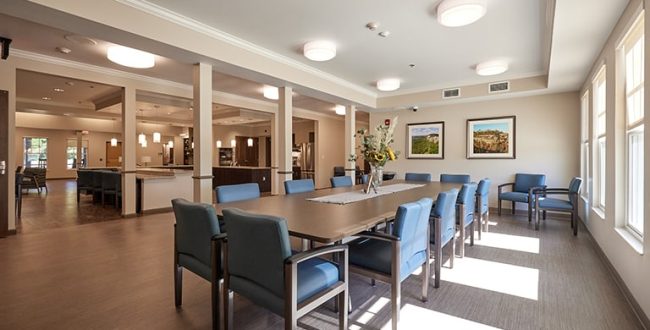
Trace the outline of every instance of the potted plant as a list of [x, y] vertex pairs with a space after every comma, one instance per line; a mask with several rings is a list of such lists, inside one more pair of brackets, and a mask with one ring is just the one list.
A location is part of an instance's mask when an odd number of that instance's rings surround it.
[[[369, 163], [371, 167], [371, 181], [373, 186], [377, 187], [381, 185], [383, 180], [383, 169], [387, 162], [396, 160], [400, 151], [394, 151], [391, 146], [394, 141], [393, 136], [394, 130], [397, 124], [397, 116], [390, 123], [390, 125], [381, 124], [376, 127], [372, 133], [366, 129], [359, 129], [355, 135], [361, 137], [361, 143], [359, 147], [359, 155]], [[348, 160], [355, 162], [358, 156], [353, 154]]]

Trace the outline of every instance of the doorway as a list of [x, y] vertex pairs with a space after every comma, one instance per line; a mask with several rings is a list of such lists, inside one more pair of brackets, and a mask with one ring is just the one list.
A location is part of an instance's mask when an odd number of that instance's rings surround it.
[[111, 146], [111, 145], [110, 141], [106, 141], [106, 167], [120, 167], [121, 165], [122, 151], [122, 142], [118, 142], [116, 147]]

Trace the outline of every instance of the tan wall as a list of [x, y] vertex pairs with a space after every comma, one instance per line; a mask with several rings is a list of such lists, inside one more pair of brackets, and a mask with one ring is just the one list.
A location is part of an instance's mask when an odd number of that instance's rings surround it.
[[309, 143], [309, 133], [315, 132], [315, 122], [310, 120], [308, 121], [304, 121], [298, 122], [293, 124], [293, 133], [295, 136], [295, 144]]
[[[375, 127], [388, 118], [399, 116], [394, 138], [394, 148], [402, 153], [398, 160], [387, 164], [384, 170], [398, 172], [398, 178], [403, 178], [405, 172], [430, 172], [436, 181], [441, 173], [468, 173], [475, 182], [485, 177], [491, 178], [490, 204], [496, 207], [496, 185], [513, 181], [516, 172], [541, 173], [547, 174], [547, 184], [556, 187], [566, 187], [571, 178], [579, 174], [578, 129], [579, 106], [577, 92], [470, 103], [447, 105], [430, 108], [421, 108], [417, 113], [410, 110], [385, 113], [370, 113], [370, 127]], [[488, 160], [466, 159], [466, 119], [500, 116], [516, 115], [516, 159]], [[424, 160], [406, 159], [406, 124], [427, 122], [445, 121], [445, 160]]]
[[344, 166], [346, 160], [344, 148], [345, 138], [344, 132], [345, 128], [344, 121], [326, 118], [321, 118], [316, 123], [316, 178], [315, 182], [316, 188], [321, 188], [330, 187], [330, 179], [333, 174], [333, 168], [336, 166]]

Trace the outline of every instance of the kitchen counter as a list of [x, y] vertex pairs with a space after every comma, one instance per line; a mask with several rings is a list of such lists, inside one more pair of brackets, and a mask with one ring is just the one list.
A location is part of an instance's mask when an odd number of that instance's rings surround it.
[[261, 192], [271, 192], [271, 167], [233, 166], [218, 166], [213, 168], [213, 188], [222, 185], [227, 185], [247, 183], [258, 183]]

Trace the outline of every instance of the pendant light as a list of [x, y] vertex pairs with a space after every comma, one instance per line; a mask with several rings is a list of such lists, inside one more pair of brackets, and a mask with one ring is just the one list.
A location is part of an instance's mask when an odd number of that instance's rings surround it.
[[146, 144], [146, 135], [144, 133], [140, 133], [138, 136], [138, 143], [142, 145], [142, 144]]
[[252, 147], [253, 146], [253, 142], [254, 142], [252, 138], [248, 138], [247, 141], [247, 143], [248, 147]]
[[222, 146], [222, 142], [221, 140], [217, 140], [216, 143], [216, 148], [221, 148]]
[[154, 132], [153, 135], [153, 143], [160, 143], [161, 139], [161, 133], [157, 132]]

